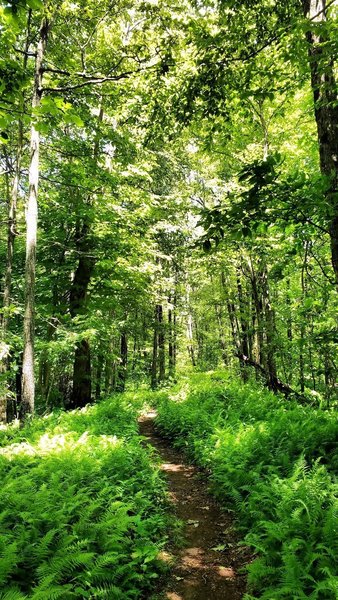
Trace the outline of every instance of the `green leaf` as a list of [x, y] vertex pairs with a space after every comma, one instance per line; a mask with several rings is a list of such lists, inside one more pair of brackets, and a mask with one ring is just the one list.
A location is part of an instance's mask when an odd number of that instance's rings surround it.
[[26, 3], [31, 9], [36, 10], [43, 9], [44, 5], [42, 1], [40, 0], [26, 0]]
[[78, 127], [82, 127], [84, 126], [84, 122], [82, 120], [80, 116], [75, 113], [71, 112], [67, 112], [64, 116], [64, 122], [67, 124], [73, 124], [77, 126]]

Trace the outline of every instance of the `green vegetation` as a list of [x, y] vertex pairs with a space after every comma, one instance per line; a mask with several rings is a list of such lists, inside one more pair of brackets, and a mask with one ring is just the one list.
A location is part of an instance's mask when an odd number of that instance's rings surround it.
[[254, 383], [242, 384], [218, 372], [194, 376], [159, 402], [157, 424], [160, 431], [178, 446], [185, 449], [191, 458], [210, 472], [211, 488], [224, 506], [234, 510], [240, 529], [246, 532], [245, 542], [259, 555], [249, 567], [249, 584], [253, 595], [246, 595], [247, 600], [259, 597], [266, 600], [289, 599], [336, 600], [338, 591], [337, 567], [338, 549], [337, 511], [338, 505], [336, 476], [338, 472], [338, 420], [335, 412], [312, 406], [301, 406], [292, 400], [287, 401], [263, 390]]
[[[148, 594], [158, 571], [157, 550], [165, 542], [166, 526], [163, 486], [152, 457], [137, 440], [136, 413], [143, 402], [160, 404], [160, 430], [209, 471], [214, 492], [236, 515], [249, 543], [259, 556], [250, 567], [251, 593], [267, 600], [334, 600], [338, 594], [334, 571], [337, 532], [335, 500], [338, 376], [338, 0], [0, 0], [0, 467], [2, 480], [0, 492], [0, 600], [26, 598], [138, 598]], [[182, 372], [193, 372], [191, 381], [169, 391]], [[212, 369], [220, 375], [203, 376]], [[224, 368], [232, 375], [224, 381]]]
[[1, 432], [0, 470], [1, 478], [0, 503], [0, 580], [1, 600], [37, 600], [106, 598], [119, 600], [149, 597], [154, 581], [164, 567], [157, 556], [165, 541], [168, 524], [165, 488], [153, 458], [141, 445], [137, 432], [137, 401], [130, 395], [122, 399], [113, 397], [95, 406], [67, 413], [57, 413], [35, 419], [20, 430], [14, 424]]
[[0, 256], [2, 261], [0, 323], [0, 421], [56, 407], [79, 408], [96, 399], [124, 389], [127, 382], [150, 381], [153, 388], [175, 378], [175, 369], [188, 363], [202, 369], [251, 364], [273, 389], [281, 389], [280, 381], [301, 394], [312, 392], [331, 403], [337, 395], [338, 167], [338, 125], [336, 68], [338, 15], [336, 2], [299, 0], [115, 0], [0, 0]]

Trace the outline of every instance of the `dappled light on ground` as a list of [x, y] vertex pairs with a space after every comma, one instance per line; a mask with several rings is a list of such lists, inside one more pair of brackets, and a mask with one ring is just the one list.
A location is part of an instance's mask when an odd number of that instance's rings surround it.
[[205, 568], [204, 557], [205, 553], [203, 549], [199, 548], [187, 548], [181, 557], [181, 566], [184, 568]]
[[184, 600], [183, 597], [175, 592], [167, 592], [165, 595], [165, 597], [169, 600]]
[[235, 573], [232, 567], [224, 567], [220, 566], [217, 570], [218, 570], [218, 574], [222, 577], [224, 577], [228, 579], [234, 579], [235, 577]]

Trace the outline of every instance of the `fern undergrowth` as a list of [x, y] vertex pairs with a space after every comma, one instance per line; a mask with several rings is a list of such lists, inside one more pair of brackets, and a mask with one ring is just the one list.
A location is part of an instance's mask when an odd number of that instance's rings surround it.
[[149, 598], [154, 582], [163, 568], [158, 556], [167, 538], [168, 522], [165, 487], [157, 466], [155, 457], [141, 445], [138, 435], [137, 418], [138, 401], [127, 394], [122, 397], [115, 397], [77, 411], [54, 413], [43, 418], [35, 418], [22, 429], [15, 425], [4, 427], [0, 432], [0, 600], [110, 599], [115, 600]]
[[337, 564], [338, 560], [337, 482], [338, 454], [337, 448], [338, 432], [337, 413], [314, 406], [302, 406], [291, 400], [285, 400], [252, 384], [244, 384], [231, 380], [223, 373], [194, 375], [185, 385], [171, 391], [158, 404], [157, 425], [161, 432], [172, 440], [175, 445], [185, 449], [191, 458], [210, 472], [211, 488], [226, 508], [235, 508], [239, 528], [246, 534], [244, 542], [252, 548], [257, 557], [248, 568], [249, 592], [245, 600], [293, 600], [300, 599], [323, 600], [338, 600]]

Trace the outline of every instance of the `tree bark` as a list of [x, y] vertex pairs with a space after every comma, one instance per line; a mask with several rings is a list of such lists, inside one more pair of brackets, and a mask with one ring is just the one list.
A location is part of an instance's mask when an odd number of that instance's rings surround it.
[[125, 389], [127, 375], [128, 353], [128, 346], [127, 335], [125, 331], [121, 333], [120, 346], [120, 362], [118, 367], [116, 387], [116, 391], [123, 392]]
[[[93, 250], [91, 236], [91, 223], [90, 218], [87, 214], [83, 220], [82, 227], [78, 224], [77, 241], [77, 248], [79, 255], [79, 260], [72, 284], [70, 295], [70, 313], [72, 318], [76, 317], [79, 313], [85, 311], [89, 284], [94, 270], [95, 260], [91, 253]], [[91, 358], [90, 345], [88, 340], [82, 339], [76, 344], [73, 368], [73, 387], [70, 402], [70, 406], [74, 408], [82, 407], [91, 401], [92, 382], [91, 379]], [[99, 135], [97, 130], [93, 151], [93, 157], [96, 164], [99, 152]], [[101, 102], [98, 118], [98, 125], [103, 121], [103, 107]]]
[[[33, 122], [31, 127], [30, 142], [30, 157], [28, 198], [26, 208], [26, 253], [25, 276], [25, 306], [23, 339], [24, 337], [23, 352], [22, 391], [20, 414], [23, 419], [28, 414], [34, 412], [35, 394], [34, 362], [35, 308], [35, 278], [38, 210], [39, 157], [39, 149], [40, 135]], [[46, 48], [49, 24], [45, 17], [41, 24], [36, 53], [32, 106], [33, 110], [40, 105], [42, 92], [43, 61]]]
[[158, 343], [159, 353], [158, 357], [159, 365], [159, 382], [163, 382], [165, 378], [165, 339], [164, 324], [163, 309], [162, 305], [158, 305], [158, 310], [157, 314], [158, 322]]
[[153, 337], [153, 350], [152, 354], [151, 375], [151, 386], [154, 390], [157, 386], [157, 379], [158, 357], [158, 305], [156, 305], [155, 312], [154, 332]]
[[95, 399], [99, 401], [101, 394], [101, 389], [102, 379], [104, 364], [104, 356], [102, 352], [99, 352], [97, 359], [96, 377], [95, 386]]
[[228, 359], [226, 345], [224, 330], [224, 325], [222, 315], [221, 308], [216, 302], [214, 305], [215, 310], [215, 314], [218, 327], [218, 332], [219, 346], [221, 353], [223, 363], [226, 365], [228, 364]]
[[172, 298], [169, 294], [168, 303], [169, 306], [168, 311], [168, 357], [169, 377], [174, 379], [175, 373], [175, 359], [174, 336], [174, 318], [175, 304], [172, 305]]
[[262, 299], [259, 287], [258, 278], [252, 262], [251, 257], [248, 262], [249, 269], [251, 282], [252, 292], [252, 297], [255, 311], [256, 323], [257, 324], [256, 331], [256, 344], [257, 360], [261, 365], [265, 365], [264, 343], [263, 328], [264, 315], [263, 317], [263, 306]]
[[[17, 204], [23, 151], [23, 124], [22, 115], [20, 114], [18, 122], [18, 141], [16, 155], [15, 167], [13, 180], [11, 186], [9, 180], [9, 160], [6, 156], [7, 168], [6, 181], [8, 212], [7, 237], [6, 270], [4, 280], [3, 305], [3, 312], [0, 318], [1, 335], [4, 346], [2, 351], [3, 357], [0, 364], [0, 373], [5, 374], [9, 368], [9, 349], [6, 345], [6, 340], [9, 323], [9, 309], [11, 301], [12, 276], [15, 239], [17, 234], [16, 229]], [[2, 395], [0, 399], [0, 422], [7, 422], [7, 416], [8, 384], [5, 381]], [[31, 17], [32, 11], [30, 8], [28, 12], [26, 40], [24, 46], [23, 70], [25, 71], [27, 67]], [[20, 110], [24, 113], [24, 93], [22, 92], [20, 100]]]
[[[196, 361], [194, 343], [193, 320], [190, 303], [190, 287], [189, 283], [186, 283], [186, 296], [187, 318], [186, 322], [187, 342], [187, 346], [188, 354], [190, 358], [193, 367], [197, 366], [196, 365]], [[199, 345], [199, 350], [201, 347]]]
[[242, 287], [241, 277], [240, 272], [238, 267], [237, 269], [237, 287], [238, 297], [239, 313], [241, 329], [241, 345], [242, 353], [250, 358], [249, 353], [248, 328], [248, 316], [246, 313]]
[[277, 379], [277, 374], [276, 361], [275, 357], [277, 348], [276, 341], [275, 321], [275, 317], [271, 302], [267, 271], [264, 264], [261, 274], [261, 283], [262, 297], [264, 309], [266, 341], [266, 357], [267, 371], [268, 371], [272, 387]]
[[[88, 289], [94, 266], [94, 258], [90, 255], [91, 245], [89, 234], [89, 226], [86, 220], [82, 227], [78, 233], [77, 244], [77, 248], [80, 254], [78, 265], [74, 277], [70, 293], [70, 313], [72, 318], [75, 317], [84, 310], [86, 302]], [[70, 408], [76, 408], [84, 406], [91, 401], [91, 365], [90, 346], [87, 340], [83, 339], [76, 343], [73, 370], [73, 386], [70, 404]]]
[[[328, 32], [323, 28], [319, 34], [318, 29], [318, 23], [324, 25], [327, 21], [326, 0], [302, 0], [304, 14], [309, 20], [309, 29], [306, 34], [308, 45], [309, 62], [314, 103], [315, 116], [317, 128], [321, 172], [330, 179], [330, 184], [326, 199], [330, 207], [328, 216], [330, 221], [329, 230], [330, 234], [332, 263], [337, 287], [338, 287], [338, 108], [336, 94], [336, 85], [333, 54], [328, 47], [330, 40]], [[312, 22], [315, 28], [310, 28]]]

